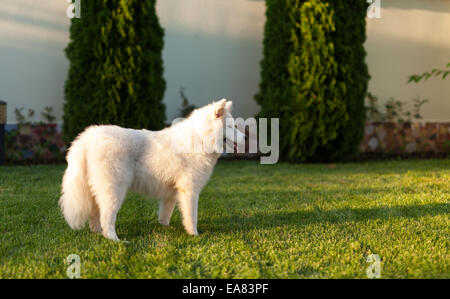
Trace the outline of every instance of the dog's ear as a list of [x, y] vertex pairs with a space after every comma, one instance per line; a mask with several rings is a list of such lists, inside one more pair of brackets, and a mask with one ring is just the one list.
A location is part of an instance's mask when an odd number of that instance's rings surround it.
[[218, 102], [214, 104], [214, 110], [215, 116], [216, 118], [220, 118], [224, 116], [225, 111], [226, 99], [223, 99]]
[[233, 104], [232, 101], [228, 101], [225, 106], [225, 109], [230, 113], [231, 113], [233, 108]]

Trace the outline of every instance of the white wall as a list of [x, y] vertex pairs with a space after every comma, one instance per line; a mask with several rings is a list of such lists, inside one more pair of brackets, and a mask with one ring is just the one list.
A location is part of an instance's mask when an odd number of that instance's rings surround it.
[[157, 8], [161, 24], [166, 29], [164, 59], [167, 83], [165, 98], [168, 120], [178, 116], [181, 103], [179, 92], [181, 86], [186, 88], [185, 92], [189, 100], [199, 106], [224, 97], [234, 102], [235, 116], [251, 117], [259, 110], [253, 98], [257, 91], [260, 78], [259, 63], [262, 58], [262, 41], [265, 18], [265, 1], [241, 0], [159, 0]]
[[[178, 116], [181, 100], [178, 89], [185, 86], [185, 93], [192, 102], [199, 106], [224, 97], [234, 101], [236, 114], [245, 117], [253, 115], [258, 109], [252, 98], [258, 89], [259, 75], [259, 63], [262, 53], [262, 35], [264, 23], [264, 2], [247, 0], [159, 0], [157, 8], [161, 23], [166, 32], [164, 53], [165, 75], [167, 86], [164, 100], [167, 107], [167, 115], [169, 120]], [[39, 112], [46, 106], [53, 106], [58, 120], [61, 122], [64, 92], [64, 84], [68, 69], [68, 64], [63, 51], [69, 39], [68, 31], [70, 22], [65, 12], [68, 5], [65, 0], [1, 0], [0, 9], [0, 98], [8, 102], [8, 123], [14, 123], [15, 119], [13, 111], [15, 107], [31, 108]]]
[[0, 98], [8, 103], [8, 123], [15, 123], [14, 107], [23, 107], [35, 109], [38, 114], [46, 106], [52, 106], [60, 122], [61, 119], [63, 100], [64, 83], [67, 75], [68, 64], [63, 51], [69, 39], [68, 29], [70, 23], [65, 12], [67, 5], [66, 0], [0, 0]]
[[[259, 63], [262, 57], [262, 46], [265, 6], [263, 0], [159, 0], [157, 8], [160, 21], [166, 32], [164, 53], [165, 73], [167, 88], [164, 100], [167, 107], [167, 115], [169, 120], [177, 116], [181, 101], [178, 89], [183, 86], [189, 99], [198, 106], [223, 97], [234, 101], [237, 116], [249, 117], [259, 110], [253, 99], [258, 87], [260, 74]], [[391, 96], [406, 101], [418, 95], [431, 101], [424, 106], [423, 113], [427, 119], [450, 120], [450, 78], [445, 81], [435, 79], [416, 85], [406, 85], [406, 79], [409, 74], [422, 72], [446, 64], [450, 59], [450, 0], [382, 0], [382, 19], [368, 20], [367, 60], [372, 78], [368, 89], [385, 101]], [[14, 122], [13, 107], [25, 107], [40, 111], [46, 106], [53, 106], [60, 122], [62, 114], [64, 84], [67, 74], [68, 64], [63, 51], [68, 41], [69, 21], [66, 16], [67, 0], [0, 0], [0, 98], [8, 102], [8, 121]]]
[[391, 96], [398, 100], [410, 102], [416, 97], [427, 98], [431, 101], [423, 106], [422, 115], [429, 120], [450, 120], [450, 76], [445, 80], [433, 78], [418, 84], [406, 84], [409, 75], [422, 73], [437, 68], [444, 68], [450, 60], [450, 0], [381, 0], [381, 19], [368, 19], [367, 24], [367, 37], [366, 48], [368, 53], [367, 61], [372, 78], [369, 85], [369, 91], [379, 96], [380, 100], [387, 101]]

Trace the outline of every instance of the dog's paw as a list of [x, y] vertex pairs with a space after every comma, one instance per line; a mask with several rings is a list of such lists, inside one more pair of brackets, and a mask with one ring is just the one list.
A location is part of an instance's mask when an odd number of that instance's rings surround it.
[[93, 225], [91, 224], [89, 225], [90, 227], [91, 232], [96, 233], [102, 233], [102, 229], [100, 225]]
[[187, 233], [192, 236], [198, 236], [199, 234], [197, 230], [186, 230]]
[[115, 232], [104, 233], [103, 231], [102, 235], [106, 238], [116, 242], [120, 242], [120, 240]]
[[159, 223], [163, 226], [169, 226], [170, 225], [168, 220], [165, 220], [159, 219]]

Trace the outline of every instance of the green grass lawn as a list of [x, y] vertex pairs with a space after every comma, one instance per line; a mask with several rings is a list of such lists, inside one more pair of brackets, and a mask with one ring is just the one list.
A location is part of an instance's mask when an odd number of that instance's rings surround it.
[[65, 258], [70, 254], [78, 254], [81, 258], [81, 278], [345, 278], [366, 278], [367, 256], [376, 253], [381, 259], [381, 278], [450, 278], [449, 236], [450, 160], [433, 160], [389, 161], [333, 165], [260, 165], [254, 161], [220, 161], [210, 181], [200, 195], [198, 237], [187, 236], [182, 227], [179, 212], [175, 211], [170, 227], [161, 227], [157, 221], [157, 201], [130, 194], [119, 213], [117, 227], [118, 237], [129, 242], [116, 243], [89, 232], [88, 228], [73, 232], [64, 221], [57, 204], [64, 166], [0, 167], [0, 278], [66, 278]]

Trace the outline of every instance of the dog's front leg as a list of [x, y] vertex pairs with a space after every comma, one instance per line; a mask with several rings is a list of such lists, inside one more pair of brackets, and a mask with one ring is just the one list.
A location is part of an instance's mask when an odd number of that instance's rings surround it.
[[159, 202], [159, 221], [161, 225], [167, 226], [169, 225], [172, 214], [176, 203], [176, 199], [172, 197], [171, 197], [164, 199]]
[[178, 204], [183, 218], [183, 224], [187, 233], [191, 235], [198, 235], [197, 226], [197, 219], [198, 201], [199, 197], [198, 194], [192, 192], [188, 192], [185, 190], [180, 190], [177, 195]]

